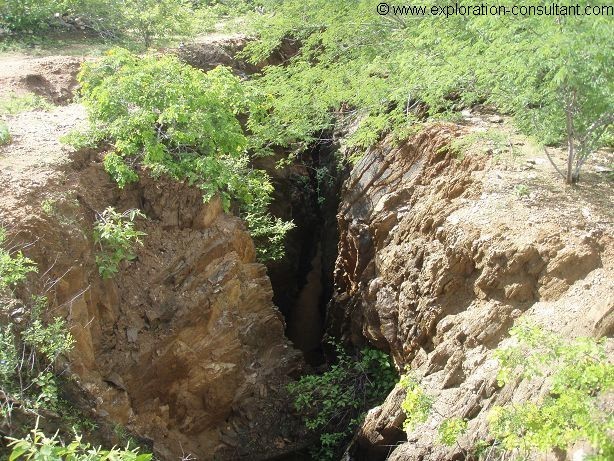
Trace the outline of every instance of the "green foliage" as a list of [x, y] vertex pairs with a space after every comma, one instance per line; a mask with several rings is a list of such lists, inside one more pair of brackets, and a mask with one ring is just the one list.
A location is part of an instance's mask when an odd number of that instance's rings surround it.
[[362, 420], [365, 411], [383, 400], [394, 386], [396, 374], [387, 355], [380, 351], [367, 348], [362, 350], [356, 358], [349, 355], [338, 345], [334, 345], [337, 351], [337, 362], [321, 375], [310, 375], [302, 377], [299, 381], [288, 386], [289, 391], [294, 398], [295, 408], [304, 415], [304, 420], [307, 428], [320, 434], [320, 446], [313, 451], [314, 459], [325, 460], [338, 459], [343, 442], [347, 441]]
[[530, 190], [528, 186], [524, 184], [517, 184], [514, 189], [514, 191], [519, 198], [526, 197], [530, 196]]
[[55, 208], [56, 204], [56, 200], [54, 199], [46, 199], [41, 202], [41, 208], [43, 212], [44, 213], [49, 216], [53, 216], [55, 214], [56, 210]]
[[72, 347], [74, 341], [63, 320], [57, 317], [50, 325], [45, 325], [41, 320], [38, 314], [32, 312], [29, 318], [27, 328], [17, 335], [11, 326], [0, 326], [0, 343], [3, 347], [0, 353], [0, 389], [6, 395], [18, 401], [24, 408], [44, 408], [54, 410], [58, 408], [58, 388], [57, 379], [51, 371], [52, 366], [57, 357], [68, 352]]
[[19, 362], [19, 359], [14, 336], [11, 327], [8, 326], [0, 328], [0, 383], [4, 384], [13, 378], [14, 374]]
[[0, 99], [0, 114], [7, 114], [14, 115], [22, 112], [36, 110], [49, 110], [53, 107], [44, 97], [31, 93], [26, 93], [24, 94], [10, 94], [12, 95]]
[[11, 141], [11, 135], [8, 127], [6, 123], [0, 120], [0, 146], [9, 144]]
[[59, 141], [64, 144], [72, 147], [75, 149], [92, 148], [96, 146], [95, 137], [91, 133], [78, 130], [71, 130], [66, 134], [60, 137]]
[[146, 49], [156, 43], [162, 43], [170, 39], [182, 37], [191, 33], [193, 23], [191, 2], [180, 0], [5, 0], [0, 5], [0, 27], [14, 34], [22, 35], [27, 34], [40, 36], [51, 30], [66, 29], [67, 21], [107, 39], [126, 38], [140, 42]]
[[285, 237], [288, 231], [292, 230], [295, 226], [292, 221], [285, 221], [280, 218], [275, 217], [265, 211], [270, 201], [270, 196], [262, 197], [262, 203], [255, 202], [244, 206], [242, 215], [246, 222], [250, 234], [255, 242], [258, 261], [274, 261], [283, 258], [285, 250], [284, 245]]
[[614, 458], [614, 444], [611, 433], [614, 428], [614, 415], [606, 410], [601, 399], [614, 389], [614, 366], [607, 358], [604, 341], [597, 341], [591, 338], [579, 338], [573, 341], [565, 340], [556, 335], [529, 324], [522, 324], [510, 330], [516, 344], [498, 350], [496, 354], [501, 366], [498, 377], [500, 385], [515, 379], [532, 379], [551, 374], [549, 394], [539, 403], [530, 402], [494, 408], [490, 416], [490, 427], [492, 435], [508, 450], [516, 449], [525, 452], [546, 452], [556, 447], [564, 450], [579, 440], [589, 443], [595, 451], [592, 459], [605, 460]]
[[[46, 297], [33, 297], [29, 304], [29, 310], [22, 309], [18, 329], [12, 324], [4, 325], [0, 324], [0, 391], [10, 399], [18, 400], [24, 408], [55, 408], [58, 401], [58, 390], [55, 376], [51, 372], [53, 364], [58, 357], [71, 349], [74, 341], [63, 320], [56, 317], [49, 325], [43, 322], [42, 313], [47, 303]], [[11, 254], [1, 246], [5, 240], [5, 232], [0, 227], [0, 294], [25, 279], [27, 273], [36, 271], [36, 265], [20, 253]], [[0, 313], [3, 317], [10, 313], [5, 310], [5, 304], [0, 301]], [[10, 413], [11, 407], [2, 408], [4, 413]]]
[[415, 426], [426, 421], [432, 408], [433, 402], [432, 397], [425, 393], [416, 379], [409, 375], [403, 375], [398, 383], [407, 391], [405, 399], [401, 404], [401, 408], [405, 412], [406, 418], [403, 425], [403, 430], [413, 430]]
[[190, 20], [191, 11], [188, 6], [189, 2], [181, 0], [130, 0], [123, 2], [122, 10], [125, 30], [144, 45], [147, 50], [154, 42], [178, 36], [184, 36], [189, 35], [192, 24]]
[[23, 32], [32, 33], [48, 28], [50, 19], [58, 2], [54, 0], [4, 0], [0, 4], [0, 28], [13, 32]]
[[57, 318], [51, 323], [47, 325], [43, 325], [42, 321], [38, 318], [34, 318], [30, 325], [22, 332], [22, 337], [26, 345], [37, 350], [38, 353], [43, 355], [47, 361], [51, 363], [56, 360], [58, 356], [69, 351], [74, 343], [74, 339], [66, 330], [66, 324], [62, 319]]
[[174, 56], [157, 57], [153, 56], [138, 57], [118, 48], [100, 61], [85, 64], [79, 76], [82, 100], [89, 113], [93, 138], [113, 143], [114, 150], [105, 156], [104, 167], [121, 187], [139, 179], [139, 169], [147, 169], [155, 177], [164, 175], [179, 181], [184, 181], [201, 188], [205, 202], [216, 196], [220, 197], [226, 212], [236, 202], [252, 234], [256, 239], [261, 260], [278, 259], [283, 253], [282, 241], [285, 234], [293, 225], [270, 216], [267, 210], [273, 188], [268, 175], [263, 171], [253, 169], [246, 151], [247, 139], [237, 118], [238, 113], [247, 111], [251, 103], [240, 82], [227, 68], [219, 67], [206, 73], [182, 63]]
[[441, 424], [438, 429], [438, 433], [439, 441], [443, 444], [447, 446], [452, 446], [458, 443], [458, 438], [465, 433], [466, 433], [468, 424], [467, 421], [457, 417], [452, 417], [454, 418], [445, 419]]
[[[614, 57], [608, 46], [614, 37], [611, 16], [574, 15], [559, 17], [498, 15], [437, 17], [429, 16], [376, 15], [377, 0], [344, 0], [333, 2], [322, 0], [263, 0], [269, 14], [255, 14], [251, 20], [259, 39], [248, 46], [245, 52], [254, 61], [260, 61], [289, 41], [299, 46], [301, 51], [282, 66], [270, 67], [251, 84], [262, 99], [261, 112], [253, 114], [250, 123], [255, 148], [266, 150], [273, 144], [303, 149], [336, 121], [358, 125], [349, 143], [368, 147], [385, 132], [404, 133], [408, 126], [424, 119], [450, 118], [457, 110], [477, 102], [486, 102], [514, 115], [519, 127], [545, 144], [571, 140], [576, 168], [603, 143], [611, 131]], [[500, 6], [528, 6], [532, 2], [504, 0]], [[476, 0], [463, 0], [456, 3], [464, 7], [476, 6]], [[428, 9], [439, 4], [434, 0], [421, 3]], [[590, 5], [606, 5], [605, 0], [598, 0]], [[589, 2], [584, 0], [578, 3], [582, 10]]]
[[123, 450], [115, 448], [108, 450], [103, 450], [84, 443], [81, 436], [76, 435], [74, 440], [68, 444], [64, 444], [56, 435], [48, 437], [36, 427], [28, 436], [22, 439], [9, 438], [12, 451], [7, 461], [29, 460], [52, 461], [105, 461], [109, 460], [118, 461], [149, 461], [153, 458], [151, 454], [139, 454], [138, 449], [127, 449]]
[[12, 254], [1, 246], [5, 243], [6, 237], [6, 233], [4, 229], [0, 227], [0, 293], [4, 290], [12, 287], [19, 282], [25, 279], [26, 275], [31, 272], [36, 272], [36, 266], [33, 261], [23, 256], [22, 252], [16, 252]]
[[140, 217], [145, 218], [144, 214], [138, 210], [134, 209], [128, 210], [122, 213], [118, 213], [114, 208], [109, 207], [98, 215], [97, 221], [94, 227], [94, 237], [95, 241], [100, 247], [100, 253], [96, 255], [96, 260], [99, 270], [100, 275], [105, 279], [113, 277], [119, 270], [119, 266], [122, 261], [129, 261], [136, 258], [134, 251], [135, 244], [142, 244], [141, 238], [147, 234], [135, 229], [135, 218]]

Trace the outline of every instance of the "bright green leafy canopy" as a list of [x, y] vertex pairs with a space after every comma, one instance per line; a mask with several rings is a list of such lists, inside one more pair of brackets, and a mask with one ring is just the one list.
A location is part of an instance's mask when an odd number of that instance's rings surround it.
[[105, 168], [121, 187], [138, 180], [140, 170], [147, 169], [155, 178], [164, 175], [179, 181], [185, 181], [200, 188], [206, 202], [215, 196], [221, 197], [224, 209], [228, 211], [233, 203], [237, 204], [256, 242], [261, 260], [278, 259], [283, 255], [283, 236], [294, 225], [271, 216], [267, 210], [273, 188], [268, 176], [264, 171], [252, 169], [247, 151], [247, 140], [237, 116], [248, 109], [250, 102], [239, 79], [226, 68], [219, 67], [206, 73], [182, 63], [174, 56], [157, 57], [152, 55], [138, 57], [123, 49], [114, 49], [102, 60], [85, 64], [78, 78], [81, 85], [82, 102], [88, 110], [93, 137], [97, 140], [110, 142], [114, 149], [104, 159]]
[[[475, 102], [485, 102], [514, 115], [520, 127], [544, 145], [564, 141], [572, 145], [573, 170], [568, 182], [575, 182], [585, 158], [602, 145], [612, 122], [614, 86], [614, 56], [611, 45], [614, 41], [614, 16], [608, 16], [426, 16], [380, 15], [376, 13], [377, 0], [343, 0], [332, 2], [321, 0], [264, 0], [269, 15], [254, 15], [253, 24], [259, 39], [250, 45], [245, 53], [255, 61], [261, 60], [290, 40], [301, 50], [282, 67], [269, 67], [262, 78], [254, 83], [260, 89], [267, 109], [262, 117], [252, 117], [251, 127], [261, 148], [276, 144], [303, 148], [340, 120], [359, 125], [349, 142], [365, 146], [372, 144], [385, 131], [392, 130], [402, 137], [410, 125], [426, 118], [448, 118], [460, 109]], [[508, 6], [537, 5], [533, 0], [503, 1], [499, 4]], [[473, 0], [457, 1], [460, 6], [474, 6], [480, 3]], [[441, 2], [428, 0], [422, 3], [428, 8]], [[604, 0], [590, 2], [594, 6], [606, 5]], [[579, 6], [582, 11], [588, 3], [580, 0]]]

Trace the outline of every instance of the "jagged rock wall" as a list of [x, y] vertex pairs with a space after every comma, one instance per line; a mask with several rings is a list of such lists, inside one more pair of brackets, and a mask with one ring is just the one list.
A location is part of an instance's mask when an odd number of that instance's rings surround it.
[[[304, 444], [299, 417], [288, 413], [289, 400], [284, 386], [303, 364], [299, 354], [284, 337], [284, 319], [272, 302], [272, 289], [264, 266], [255, 262], [255, 249], [240, 219], [224, 213], [219, 203], [203, 204], [201, 192], [181, 184], [144, 178], [138, 185], [120, 192], [103, 170], [97, 153], [84, 157], [77, 154], [71, 165], [48, 182], [26, 190], [27, 194], [7, 202], [13, 205], [0, 211], [1, 222], [10, 222], [12, 235], [21, 242], [35, 242], [24, 252], [37, 263], [44, 275], [31, 283], [46, 291], [51, 301], [49, 316], [65, 316], [77, 343], [63, 366], [91, 399], [91, 413], [151, 441], [159, 459], [176, 459], [191, 453], [199, 459], [265, 459], [290, 452]], [[97, 273], [92, 232], [95, 213], [114, 205], [119, 211], [138, 206], [149, 218], [138, 222], [139, 229], [147, 233], [135, 261], [123, 264], [119, 275], [104, 282]], [[44, 199], [52, 199], [53, 212], [47, 214], [39, 208]]]
[[[544, 389], [517, 382], [499, 390], [496, 383], [497, 366], [490, 353], [504, 340], [514, 321], [523, 316], [565, 336], [588, 335], [605, 336], [613, 334], [613, 252], [608, 220], [583, 213], [583, 200], [568, 200], [564, 193], [554, 194], [554, 201], [547, 204], [520, 200], [513, 190], [516, 172], [498, 171], [483, 154], [456, 158], [449, 142], [469, 130], [456, 125], [437, 125], [429, 127], [397, 147], [386, 141], [364, 153], [344, 185], [338, 217], [341, 238], [335, 272], [335, 295], [329, 310], [328, 331], [358, 345], [369, 342], [391, 353], [399, 368], [414, 371], [423, 389], [434, 398], [434, 410], [426, 422], [407, 435], [401, 428], [405, 417], [400, 408], [405, 392], [397, 386], [383, 405], [372, 410], [350, 450], [355, 460], [431, 460], [465, 459], [470, 446], [480, 439], [488, 439], [486, 417], [492, 405], [538, 397]], [[469, 419], [469, 432], [453, 447], [446, 447], [437, 442], [437, 427], [441, 420], [455, 416]]]

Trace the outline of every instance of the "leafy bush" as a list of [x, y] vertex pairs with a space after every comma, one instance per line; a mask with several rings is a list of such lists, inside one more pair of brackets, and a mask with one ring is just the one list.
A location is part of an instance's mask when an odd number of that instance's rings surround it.
[[129, 261], [135, 259], [134, 244], [142, 244], [140, 238], [147, 234], [136, 230], [134, 221], [136, 217], [146, 217], [143, 213], [135, 209], [128, 210], [122, 213], [118, 213], [114, 208], [110, 207], [99, 214], [98, 219], [94, 227], [94, 237], [95, 241], [100, 247], [100, 253], [96, 256], [96, 260], [99, 270], [100, 275], [105, 279], [113, 277], [119, 270], [119, 266], [122, 261]]
[[56, 0], [4, 0], [0, 5], [0, 28], [13, 32], [24, 32], [31, 33], [38, 32], [48, 27], [48, 23], [54, 12], [55, 8], [58, 3]]
[[25, 279], [26, 275], [31, 272], [35, 272], [36, 268], [35, 263], [31, 260], [23, 256], [22, 252], [17, 252], [12, 254], [2, 246], [6, 240], [6, 233], [4, 229], [0, 227], [0, 293], [6, 289], [12, 287], [17, 283]]
[[106, 39], [130, 38], [141, 43], [147, 48], [154, 44], [176, 37], [186, 36], [191, 32], [193, 23], [191, 2], [180, 0], [5, 0], [0, 6], [0, 27], [14, 34], [44, 35], [49, 29], [65, 28], [75, 25], [93, 32]]
[[113, 144], [114, 150], [106, 155], [104, 162], [105, 168], [121, 187], [138, 180], [138, 167], [148, 169], [153, 176], [165, 175], [179, 181], [185, 181], [202, 189], [205, 202], [218, 195], [221, 199], [225, 210], [229, 211], [233, 202], [237, 204], [257, 242], [260, 260], [277, 259], [283, 254], [282, 240], [285, 234], [293, 225], [269, 215], [267, 209], [271, 199], [272, 186], [266, 172], [251, 168], [246, 148], [247, 141], [237, 117], [237, 113], [249, 110], [250, 102], [239, 80], [227, 68], [219, 67], [206, 73], [182, 63], [174, 56], [140, 58], [123, 49], [116, 49], [99, 61], [85, 64], [79, 76], [83, 103], [88, 109], [93, 137], [99, 141], [106, 140]]
[[387, 355], [379, 350], [364, 348], [357, 357], [350, 356], [340, 346], [335, 345], [337, 352], [337, 362], [321, 375], [310, 375], [302, 377], [298, 382], [289, 384], [288, 388], [294, 399], [295, 408], [303, 414], [307, 428], [320, 434], [320, 447], [314, 450], [314, 458], [321, 460], [338, 459], [342, 446], [361, 422], [366, 410], [382, 402], [394, 386], [396, 379], [396, 374]]
[[8, 144], [11, 142], [11, 135], [9, 130], [7, 124], [1, 121], [0, 122], [0, 146]]
[[[252, 85], [262, 95], [263, 109], [249, 120], [255, 145], [265, 150], [272, 145], [290, 146], [299, 150], [308, 146], [337, 121], [358, 126], [348, 143], [367, 147], [390, 130], [402, 138], [409, 126], [426, 119], [448, 118], [462, 108], [477, 102], [486, 102], [514, 115], [518, 126], [544, 144], [566, 142], [569, 160], [564, 176], [568, 182], [578, 181], [580, 168], [589, 155], [605, 143], [612, 131], [613, 55], [607, 46], [614, 37], [610, 16], [569, 15], [555, 21], [536, 15], [524, 16], [500, 15], [434, 17], [426, 16], [377, 15], [375, 0], [344, 0], [333, 2], [322, 0], [263, 0], [268, 14], [254, 14], [252, 23], [260, 39], [248, 45], [245, 53], [254, 61], [262, 61], [289, 41], [300, 47], [300, 52], [282, 66], [269, 67]], [[499, 5], [529, 6], [529, 0], [516, 1], [504, 0]], [[462, 0], [455, 4], [466, 8], [475, 6], [475, 0]], [[428, 10], [438, 2], [429, 0], [421, 3]], [[590, 2], [593, 7], [607, 5], [604, 0]], [[580, 9], [589, 4], [582, 0]]]
[[614, 459], [614, 441], [611, 436], [614, 429], [614, 416], [603, 400], [614, 388], [614, 365], [607, 358], [604, 341], [597, 341], [591, 338], [580, 338], [570, 341], [532, 325], [522, 324], [510, 330], [516, 344], [497, 350], [497, 357], [500, 362], [499, 383], [504, 384], [516, 378], [535, 379], [551, 373], [551, 385], [548, 395], [539, 403], [530, 402], [494, 408], [490, 415], [490, 431], [506, 450], [518, 450], [522, 453], [546, 452], [555, 448], [566, 449], [576, 442], [582, 441], [591, 445], [595, 452], [590, 459], [605, 460]]
[[[46, 297], [33, 297], [29, 305], [29, 310], [22, 309], [18, 332], [13, 324], [0, 325], [0, 390], [7, 400], [13, 399], [19, 401], [21, 405], [27, 408], [54, 408], [58, 401], [58, 390], [55, 377], [51, 371], [57, 357], [69, 351], [74, 341], [63, 320], [57, 317], [49, 324], [45, 324], [42, 319], [42, 314], [47, 302]], [[36, 271], [36, 265], [20, 253], [12, 255], [0, 246], [0, 295], [6, 295], [6, 291], [25, 279], [27, 273]], [[5, 241], [5, 232], [0, 227], [0, 245]], [[8, 314], [5, 310], [4, 302], [0, 302], [0, 310], [4, 316]], [[2, 410], [10, 413], [10, 406]]]
[[401, 404], [401, 409], [405, 412], [406, 418], [403, 425], [404, 430], [411, 430], [417, 425], [426, 421], [430, 413], [433, 403], [433, 399], [423, 391], [416, 379], [409, 375], [403, 375], [398, 383], [407, 391], [405, 399]]
[[134, 38], [143, 43], [146, 49], [152, 46], [154, 42], [170, 38], [174, 36], [185, 36], [190, 33], [191, 25], [191, 12], [188, 6], [189, 2], [181, 0], [128, 0], [123, 3], [122, 13], [126, 31]]
[[468, 424], [467, 421], [457, 417], [452, 417], [454, 418], [445, 419], [438, 428], [438, 434], [439, 442], [447, 446], [452, 446], [458, 443], [458, 438], [465, 433], [466, 433]]
[[59, 401], [57, 378], [52, 371], [54, 361], [61, 355], [66, 353], [71, 349], [74, 342], [72, 336], [67, 330], [65, 322], [58, 317], [49, 325], [45, 325], [38, 315], [32, 314], [28, 320], [29, 326], [19, 335], [15, 333], [13, 327], [0, 325], [0, 343], [2, 347], [0, 354], [0, 389], [7, 398], [20, 402], [21, 406], [27, 408], [42, 408], [57, 410]]
[[66, 461], [149, 461], [153, 458], [151, 454], [139, 454], [138, 450], [126, 448], [125, 450], [114, 448], [110, 450], [102, 450], [82, 441], [82, 437], [77, 434], [73, 441], [66, 445], [59, 440], [57, 434], [48, 438], [44, 433], [35, 428], [26, 438], [20, 439], [9, 438], [12, 450], [8, 460], [13, 461], [23, 460]]

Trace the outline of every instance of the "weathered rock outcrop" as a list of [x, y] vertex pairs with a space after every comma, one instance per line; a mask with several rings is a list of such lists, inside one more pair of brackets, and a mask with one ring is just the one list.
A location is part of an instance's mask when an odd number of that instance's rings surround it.
[[[92, 399], [92, 413], [153, 443], [153, 448], [161, 459], [175, 459], [191, 453], [199, 459], [263, 459], [287, 453], [304, 444], [299, 418], [288, 413], [289, 401], [284, 386], [302, 365], [300, 355], [284, 337], [284, 319], [272, 302], [272, 289], [264, 266], [255, 262], [255, 249], [240, 219], [224, 213], [218, 203], [203, 204], [201, 192], [181, 184], [143, 178], [139, 185], [120, 192], [103, 171], [95, 153], [88, 158], [80, 158], [47, 182], [27, 189], [27, 195], [12, 198], [10, 209], [0, 209], [0, 221], [10, 224], [16, 242], [35, 242], [25, 250], [45, 274], [29, 288], [45, 289], [51, 301], [50, 314], [66, 317], [77, 343], [63, 366]], [[135, 261], [123, 264], [119, 275], [104, 282], [97, 271], [92, 233], [94, 215], [109, 205], [121, 210], [138, 207], [148, 216], [137, 224], [147, 235]], [[46, 198], [49, 204], [45, 213], [39, 206]]]
[[[598, 195], [572, 198], [551, 176], [547, 167], [531, 171], [540, 194], [523, 199], [513, 192], [516, 183], [527, 180], [527, 171], [493, 165], [486, 155], [458, 155], [449, 147], [452, 140], [469, 129], [461, 126], [439, 125], [429, 127], [396, 148], [385, 142], [366, 152], [345, 183], [338, 217], [341, 236], [335, 274], [336, 293], [329, 309], [328, 330], [358, 345], [368, 342], [390, 352], [399, 368], [413, 371], [424, 390], [434, 398], [434, 408], [427, 422], [408, 435], [401, 428], [405, 417], [400, 408], [405, 392], [397, 387], [383, 405], [370, 412], [352, 449], [356, 460], [444, 460], [465, 458], [467, 449], [479, 439], [488, 439], [486, 416], [493, 405], [536, 397], [543, 391], [518, 381], [499, 390], [496, 383], [497, 364], [490, 353], [505, 339], [514, 321], [523, 316], [565, 336], [588, 335], [612, 335], [614, 324], [612, 320], [614, 267], [610, 216], [599, 216]], [[437, 442], [437, 427], [442, 419], [454, 416], [469, 419], [469, 430], [456, 447], [446, 447]]]

